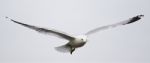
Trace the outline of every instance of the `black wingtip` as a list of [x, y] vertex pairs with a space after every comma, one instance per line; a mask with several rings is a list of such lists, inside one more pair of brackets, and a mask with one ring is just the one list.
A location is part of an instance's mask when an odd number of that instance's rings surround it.
[[140, 17], [144, 17], [144, 15], [137, 15]]
[[5, 18], [10, 20], [14, 22], [16, 22], [16, 21], [6, 16]]
[[128, 23], [125, 24], [129, 24], [135, 22], [139, 20], [143, 17], [145, 16], [143, 15], [138, 15], [132, 18], [131, 19]]
[[12, 19], [6, 16], [5, 18], [8, 19], [12, 20]]

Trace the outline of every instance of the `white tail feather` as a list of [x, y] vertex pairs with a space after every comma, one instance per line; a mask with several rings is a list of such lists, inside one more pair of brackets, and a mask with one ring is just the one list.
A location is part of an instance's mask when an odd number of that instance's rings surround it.
[[71, 48], [67, 45], [64, 45], [56, 47], [55, 48], [57, 51], [65, 53], [70, 52]]

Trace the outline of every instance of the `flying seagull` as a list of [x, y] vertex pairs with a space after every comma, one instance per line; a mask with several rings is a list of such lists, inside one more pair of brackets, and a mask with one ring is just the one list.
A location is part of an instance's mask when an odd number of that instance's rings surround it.
[[48, 29], [36, 26], [23, 23], [19, 22], [8, 17], [6, 17], [6, 18], [15, 23], [19, 24], [23, 26], [34, 30], [38, 32], [48, 34], [52, 34], [58, 37], [68, 40], [68, 43], [64, 45], [56, 47], [55, 48], [57, 51], [62, 52], [70, 52], [71, 55], [75, 50], [77, 48], [81, 47], [85, 45], [87, 41], [87, 37], [92, 34], [98, 31], [104, 30], [107, 29], [116, 27], [121, 25], [125, 25], [128, 24], [133, 23], [141, 19], [141, 17], [145, 16], [143, 15], [138, 15], [136, 16], [135, 16], [126, 20], [122, 21], [118, 23], [113, 24], [100, 27], [94, 29], [89, 31], [86, 33], [82, 35], [77, 36], [73, 36], [63, 32], [52, 29]]

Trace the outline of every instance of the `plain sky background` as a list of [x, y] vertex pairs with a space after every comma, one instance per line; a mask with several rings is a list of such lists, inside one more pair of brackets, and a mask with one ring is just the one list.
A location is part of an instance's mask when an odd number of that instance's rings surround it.
[[[0, 63], [150, 63], [150, 0], [0, 0]], [[34, 31], [14, 23], [13, 23], [3, 17], [7, 16], [15, 20], [25, 23], [39, 26], [49, 28], [54, 28], [54, 29], [63, 31], [75, 35], [79, 35], [85, 33], [89, 30], [93, 29], [93, 28], [118, 22], [125, 20], [134, 16], [139, 15], [139, 14], [143, 14], [146, 16], [137, 22], [132, 24], [111, 29], [98, 32], [88, 37], [88, 43], [83, 47], [78, 49], [71, 55], [68, 53], [62, 53], [55, 51], [54, 47], [56, 47], [66, 43], [66, 41], [58, 38], [56, 37], [40, 34]]]

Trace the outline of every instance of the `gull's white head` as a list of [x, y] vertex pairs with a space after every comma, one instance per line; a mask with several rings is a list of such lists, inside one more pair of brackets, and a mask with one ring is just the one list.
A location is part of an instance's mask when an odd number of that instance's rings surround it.
[[84, 42], [87, 42], [87, 36], [85, 35], [80, 35], [76, 37], [80, 39]]

